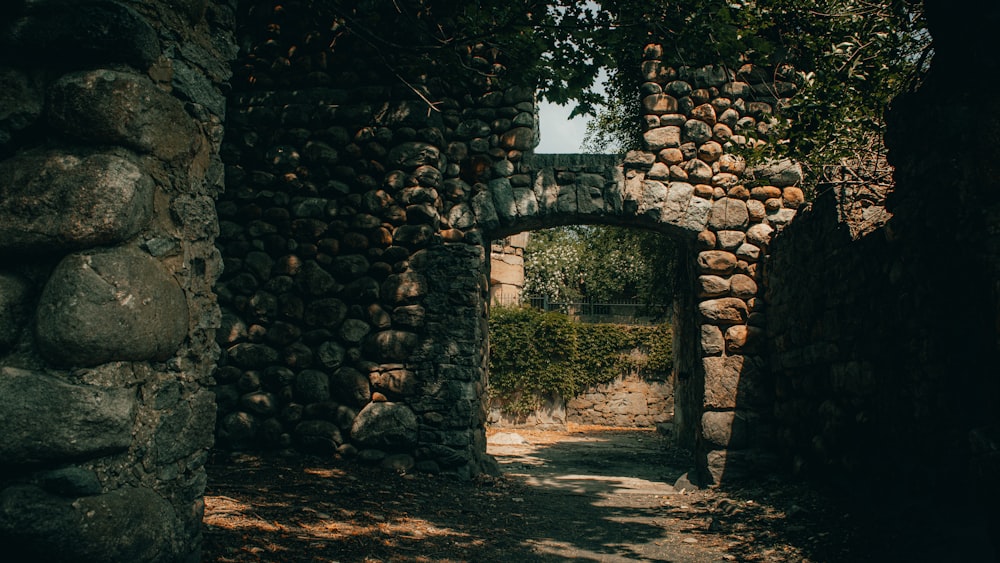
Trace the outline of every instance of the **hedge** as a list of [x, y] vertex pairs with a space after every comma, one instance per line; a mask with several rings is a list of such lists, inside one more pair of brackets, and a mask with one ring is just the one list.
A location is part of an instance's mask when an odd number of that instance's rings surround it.
[[490, 314], [489, 332], [490, 342], [490, 396], [502, 400], [508, 412], [523, 414], [537, 408], [542, 397], [558, 395], [570, 399], [591, 386], [613, 381], [618, 377], [633, 373], [645, 376], [670, 372], [672, 365], [672, 334], [669, 325], [633, 326], [610, 324], [587, 324], [574, 322], [567, 315], [524, 307], [493, 307]]

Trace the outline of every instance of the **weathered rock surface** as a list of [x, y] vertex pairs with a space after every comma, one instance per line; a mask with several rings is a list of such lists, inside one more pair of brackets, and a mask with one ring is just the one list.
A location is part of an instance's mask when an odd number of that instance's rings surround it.
[[74, 249], [119, 243], [129, 239], [147, 224], [151, 215], [153, 198], [153, 180], [143, 172], [133, 156], [125, 151], [106, 153], [54, 151], [22, 153], [0, 164], [0, 252], [29, 252]]
[[172, 355], [187, 335], [188, 327], [187, 303], [183, 291], [156, 260], [140, 251], [126, 247], [94, 250], [69, 255], [60, 262], [42, 292], [37, 315], [37, 338], [39, 347], [53, 361], [63, 365], [94, 365], [117, 360], [163, 360]]
[[369, 404], [358, 413], [351, 428], [351, 435], [352, 439], [363, 446], [382, 449], [405, 448], [410, 447], [416, 444], [418, 428], [417, 418], [410, 408], [400, 403], [379, 402]]
[[106, 389], [83, 385], [74, 385], [54, 376], [11, 368], [0, 368], [0, 395], [6, 404], [0, 411], [0, 433], [5, 437], [0, 443], [0, 464], [8, 466], [51, 461], [67, 461], [98, 456], [126, 449], [131, 444], [133, 422], [137, 405], [134, 391], [126, 389]]

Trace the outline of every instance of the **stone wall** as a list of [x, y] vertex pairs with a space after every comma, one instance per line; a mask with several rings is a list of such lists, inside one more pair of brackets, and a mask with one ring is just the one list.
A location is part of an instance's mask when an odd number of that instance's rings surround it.
[[[224, 319], [218, 342], [225, 349], [216, 373], [220, 418], [217, 436], [224, 447], [294, 448], [377, 459], [389, 455], [428, 470], [469, 474], [488, 462], [483, 450], [487, 345], [485, 338], [489, 242], [531, 229], [577, 223], [621, 224], [653, 229], [673, 237], [684, 249], [697, 246], [688, 286], [696, 295], [675, 318], [701, 317], [700, 329], [678, 332], [696, 341], [678, 346], [693, 358], [677, 365], [691, 366], [692, 414], [683, 428], [691, 442], [716, 448], [747, 445], [724, 434], [734, 418], [737, 387], [761, 384], [754, 344], [764, 317], [757, 294], [758, 265], [773, 231], [790, 221], [802, 199], [797, 166], [782, 162], [754, 172], [753, 184], [744, 183], [744, 162], [730, 152], [768, 129], [776, 92], [791, 93], [788, 84], [763, 81], [774, 73], [760, 69], [669, 69], [658, 63], [659, 46], [648, 47], [645, 72], [646, 149], [619, 158], [606, 155], [535, 156], [535, 100], [531, 89], [500, 84], [435, 80], [433, 66], [418, 84], [403, 84], [377, 62], [359, 66], [367, 47], [354, 44], [346, 61], [292, 5], [246, 12], [240, 28], [242, 52], [233, 89], [225, 154], [228, 190], [217, 206], [222, 227], [218, 242], [226, 267], [217, 289]], [[364, 436], [363, 428], [382, 428], [403, 419], [408, 432], [391, 439]], [[503, 55], [483, 47], [469, 60], [504, 69]], [[711, 441], [701, 431], [703, 410], [713, 411]], [[443, 323], [436, 325], [429, 304], [440, 301]], [[698, 386], [706, 386], [712, 397], [703, 403]], [[435, 278], [437, 269], [449, 271], [448, 278]]]
[[565, 427], [566, 423], [634, 428], [639, 427], [650, 427], [673, 420], [673, 396], [671, 383], [665, 379], [653, 379], [631, 374], [620, 377], [609, 383], [594, 386], [584, 390], [576, 396], [569, 399], [561, 397], [547, 398], [536, 411], [521, 415], [514, 415], [504, 411], [504, 404], [496, 400], [491, 401], [488, 422], [493, 427], [518, 427], [551, 428]]
[[[980, 12], [974, 22], [959, 16], [962, 12], [935, 0], [927, 5], [936, 50], [931, 69], [920, 89], [896, 98], [889, 116], [889, 160], [896, 168], [896, 187], [884, 204], [892, 218], [873, 229], [869, 219], [884, 214], [878, 205], [858, 214], [859, 191], [829, 190], [774, 240], [767, 282], [769, 359], [775, 376], [779, 441], [794, 468], [870, 498], [893, 498], [920, 514], [942, 510], [971, 514], [972, 533], [985, 521], [992, 521], [994, 539], [1000, 532], [1000, 520], [992, 507], [1000, 496], [995, 477], [1000, 471], [1000, 380], [994, 367], [1000, 331], [998, 225], [1000, 218], [997, 161], [1000, 107], [993, 98], [984, 99], [968, 77], [993, 70], [997, 62], [966, 57], [1000, 17], [996, 7]], [[944, 475], [954, 486], [937, 495]], [[947, 557], [976, 559], [950, 552]]]
[[215, 418], [215, 396], [207, 389], [217, 350], [214, 340], [220, 317], [211, 288], [222, 264], [214, 244], [217, 225], [213, 199], [223, 186], [219, 151], [225, 107], [222, 89], [229, 76], [234, 12], [229, 2], [93, 2], [13, 2], [0, 17], [0, 244], [0, 430], [0, 530], [6, 561], [198, 561], [206, 461]]
[[490, 252], [490, 300], [491, 304], [508, 305], [516, 305], [521, 303], [523, 290], [525, 282], [524, 273], [524, 251], [528, 243], [530, 233], [523, 232], [492, 242]]

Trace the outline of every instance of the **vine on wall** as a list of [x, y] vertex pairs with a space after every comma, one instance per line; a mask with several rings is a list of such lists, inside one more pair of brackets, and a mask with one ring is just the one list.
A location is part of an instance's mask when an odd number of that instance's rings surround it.
[[669, 325], [643, 326], [574, 323], [567, 315], [555, 312], [545, 312], [526, 307], [493, 307], [490, 316], [490, 395], [505, 404], [505, 409], [514, 414], [524, 414], [538, 408], [542, 398], [556, 396], [570, 398], [592, 386], [609, 382], [633, 372], [645, 377], [668, 374], [672, 366], [672, 334]]

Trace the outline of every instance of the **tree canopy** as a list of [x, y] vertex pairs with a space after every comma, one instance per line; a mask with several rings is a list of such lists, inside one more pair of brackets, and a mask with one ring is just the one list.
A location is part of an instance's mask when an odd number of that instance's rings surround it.
[[[764, 156], [789, 156], [806, 164], [815, 183], [824, 166], [882, 151], [883, 112], [895, 95], [917, 80], [930, 52], [921, 3], [910, 0], [642, 0], [541, 1], [529, 0], [361, 0], [305, 0], [317, 18], [331, 20], [330, 45], [351, 43], [375, 51], [394, 77], [412, 86], [426, 77], [428, 64], [444, 83], [473, 79], [522, 84], [536, 88], [540, 98], [559, 104], [574, 104], [574, 112], [599, 115], [589, 139], [591, 148], [631, 147], [641, 136], [638, 106], [639, 66], [643, 45], [653, 42], [663, 44], [665, 62], [671, 66], [734, 65], [750, 63], [767, 68], [788, 64], [796, 70], [797, 95], [785, 103], [781, 113], [782, 123], [774, 135], [784, 142], [767, 144]], [[474, 64], [473, 46], [494, 46], [510, 71]], [[599, 70], [606, 69], [609, 76], [606, 96], [596, 87]]]

